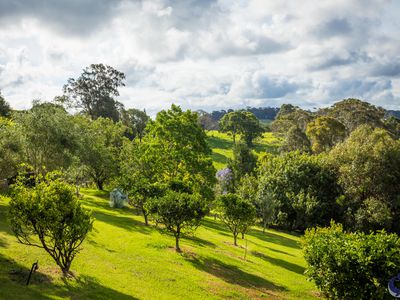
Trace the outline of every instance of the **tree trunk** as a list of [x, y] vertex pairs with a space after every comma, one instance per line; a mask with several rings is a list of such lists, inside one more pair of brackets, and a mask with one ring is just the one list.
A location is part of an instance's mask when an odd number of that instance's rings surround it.
[[264, 221], [263, 222], [263, 233], [265, 233], [266, 227], [266, 223], [268, 222]]
[[237, 235], [239, 234], [235, 233], [233, 234], [234, 236], [234, 245], [237, 246]]
[[244, 239], [245, 235], [242, 231], [241, 235], [242, 233], [242, 239]]
[[145, 225], [148, 226], [148, 217], [147, 213], [144, 209], [142, 210], [145, 222]]
[[175, 233], [176, 243], [176, 250], [177, 252], [181, 252], [180, 245], [179, 247], [180, 233], [180, 227], [177, 227], [177, 232]]
[[96, 180], [96, 185], [98, 189], [99, 190], [103, 191], [103, 181], [101, 180]]
[[181, 252], [180, 246], [179, 245], [179, 241], [180, 237], [177, 235], [175, 236], [176, 240], [176, 250], [177, 252]]

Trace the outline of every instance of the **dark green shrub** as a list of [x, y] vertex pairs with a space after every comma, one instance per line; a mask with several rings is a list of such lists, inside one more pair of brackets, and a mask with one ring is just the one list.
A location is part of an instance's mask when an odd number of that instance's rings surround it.
[[306, 272], [308, 279], [314, 281], [317, 286], [328, 298], [337, 299], [392, 299], [387, 288], [389, 280], [400, 272], [400, 237], [395, 234], [389, 234], [384, 231], [369, 234], [361, 233], [347, 233], [343, 231], [342, 225], [331, 222], [331, 227], [308, 229], [302, 241], [304, 256], [308, 264]]
[[26, 187], [20, 179], [12, 188], [12, 194], [9, 211], [12, 230], [20, 243], [27, 245], [35, 246], [46, 250], [60, 268], [64, 275], [69, 275], [71, 264], [87, 234], [92, 228], [93, 219], [89, 211], [81, 207], [72, 187], [67, 184], [60, 179], [52, 179], [50, 174], [45, 178], [39, 178], [34, 187]]

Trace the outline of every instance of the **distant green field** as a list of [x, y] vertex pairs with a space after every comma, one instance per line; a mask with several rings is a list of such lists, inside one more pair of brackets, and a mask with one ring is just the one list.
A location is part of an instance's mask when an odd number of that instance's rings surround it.
[[[232, 136], [225, 133], [221, 133], [217, 131], [207, 131], [207, 140], [212, 150], [212, 156], [215, 167], [219, 170], [225, 167], [228, 161], [233, 155], [232, 149], [233, 143]], [[269, 132], [264, 133], [262, 138], [256, 139], [254, 143], [254, 149], [256, 153], [260, 154], [264, 152], [277, 153], [279, 147], [281, 143], [281, 139], [276, 137], [273, 133]], [[236, 138], [239, 139], [239, 137]]]
[[[71, 266], [77, 278], [63, 281], [56, 266], [44, 250], [19, 244], [11, 233], [6, 218], [8, 203], [0, 199], [0, 299], [220, 299], [224, 298], [247, 299], [315, 299], [318, 294], [314, 285], [307, 281], [303, 274], [305, 265], [298, 242], [297, 236], [269, 230], [264, 235], [259, 227], [254, 228], [247, 237], [247, 241], [239, 240], [240, 246], [235, 247], [230, 234], [220, 222], [208, 217], [198, 229], [195, 236], [187, 236], [181, 241], [183, 253], [179, 254], [173, 250], [174, 238], [161, 234], [158, 228], [144, 226], [142, 219], [132, 208], [113, 209], [108, 206], [107, 193], [84, 189], [85, 196], [82, 201], [84, 205], [92, 210], [95, 218], [94, 229], [83, 245], [83, 249]], [[31, 285], [24, 286], [32, 263], [39, 260], [39, 271], [33, 275]], [[246, 242], [248, 254], [244, 260]]]

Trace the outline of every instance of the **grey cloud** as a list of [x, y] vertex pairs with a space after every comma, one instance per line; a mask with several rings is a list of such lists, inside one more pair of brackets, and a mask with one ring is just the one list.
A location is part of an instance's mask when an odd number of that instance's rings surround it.
[[352, 31], [352, 27], [350, 23], [347, 19], [343, 18], [335, 18], [330, 20], [319, 25], [320, 27], [316, 28], [315, 32], [319, 38], [328, 38], [337, 36], [341, 36], [350, 34]]
[[399, 62], [395, 62], [393, 63], [379, 64], [372, 67], [371, 74], [373, 76], [379, 76], [396, 77], [400, 76], [400, 64]]
[[282, 80], [272, 79], [265, 75], [259, 78], [257, 85], [259, 86], [257, 96], [260, 98], [280, 98], [286, 96], [286, 95], [295, 91], [298, 89], [298, 85], [290, 82], [284, 79]]
[[353, 51], [349, 52], [344, 55], [335, 55], [324, 57], [318, 62], [315, 64], [309, 67], [309, 69], [314, 70], [323, 70], [328, 69], [332, 67], [349, 65], [354, 63], [361, 62], [370, 62], [371, 58], [365, 53], [361, 53]]
[[369, 79], [363, 80], [350, 80], [352, 79], [346, 80], [342, 79], [337, 82], [332, 88], [331, 86], [329, 93], [332, 97], [340, 99], [341, 98], [356, 97], [363, 98], [370, 97], [374, 95], [383, 92], [392, 90], [392, 84], [391, 80], [373, 80]]
[[2, 0], [0, 3], [0, 23], [6, 25], [10, 22], [14, 23], [28, 17], [36, 19], [59, 32], [70, 34], [84, 35], [96, 30], [99, 26], [103, 26], [108, 23], [113, 12], [113, 9], [118, 6], [121, 0], [73, 0], [63, 1], [41, 0], [30, 1], [18, 0]]

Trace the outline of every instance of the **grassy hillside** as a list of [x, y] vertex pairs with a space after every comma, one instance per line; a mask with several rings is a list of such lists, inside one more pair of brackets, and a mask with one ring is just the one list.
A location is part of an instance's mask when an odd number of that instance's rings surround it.
[[[11, 233], [6, 218], [8, 203], [0, 199], [0, 299], [137, 299], [212, 299], [225, 298], [248, 299], [313, 299], [317, 294], [312, 283], [307, 282], [303, 274], [305, 264], [299, 248], [297, 236], [269, 230], [264, 234], [259, 228], [254, 228], [247, 237], [247, 258], [244, 260], [246, 241], [239, 240], [240, 247], [233, 247], [231, 235], [220, 222], [208, 217], [193, 236], [186, 236], [182, 241], [183, 253], [179, 254], [173, 250], [174, 241], [172, 237], [161, 234], [154, 226], [145, 227], [141, 217], [131, 208], [117, 209], [108, 208], [107, 193], [84, 189], [85, 196], [82, 201], [86, 207], [91, 209], [95, 217], [94, 229], [83, 245], [83, 249], [73, 263], [72, 268], [77, 279], [63, 281], [57, 268], [44, 250], [19, 244]], [[25, 283], [31, 264], [39, 260], [39, 271], [33, 275], [32, 284], [27, 287]]]
[[[209, 144], [212, 149], [212, 157], [214, 162], [214, 166], [219, 170], [226, 166], [229, 158], [232, 158], [232, 148], [233, 144], [232, 137], [225, 133], [221, 133], [217, 131], [208, 131], [207, 134], [208, 138], [207, 140]], [[281, 143], [281, 139], [280, 139], [275, 136], [270, 132], [264, 133], [262, 138], [256, 139], [254, 143], [254, 148], [255, 152], [259, 154], [263, 152], [267, 152], [276, 153]]]

